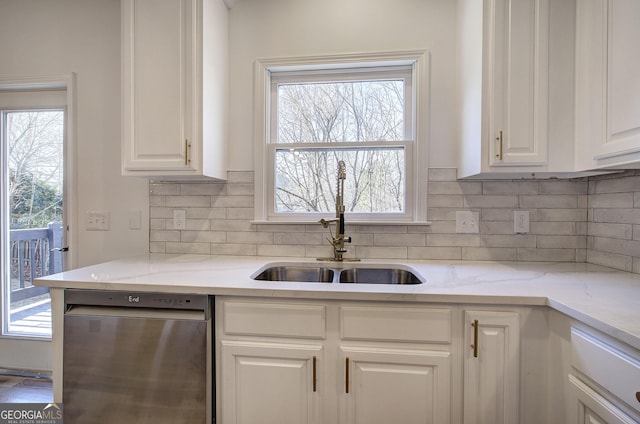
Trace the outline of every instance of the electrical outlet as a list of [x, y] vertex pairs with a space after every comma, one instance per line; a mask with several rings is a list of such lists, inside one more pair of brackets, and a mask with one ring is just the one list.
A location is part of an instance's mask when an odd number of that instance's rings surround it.
[[469, 211], [456, 211], [456, 233], [479, 233], [479, 212]]
[[108, 231], [110, 227], [110, 216], [109, 212], [103, 211], [90, 211], [86, 213], [86, 230], [91, 231]]
[[174, 210], [173, 213], [173, 228], [177, 230], [185, 230], [186, 228], [186, 211], [184, 210]]
[[530, 229], [530, 216], [529, 211], [514, 211], [514, 233], [528, 233]]

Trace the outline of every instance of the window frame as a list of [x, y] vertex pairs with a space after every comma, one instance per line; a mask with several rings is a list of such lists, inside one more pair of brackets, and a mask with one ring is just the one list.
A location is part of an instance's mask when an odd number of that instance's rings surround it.
[[[309, 148], [404, 147], [406, 174], [405, 211], [401, 213], [347, 213], [349, 223], [426, 224], [426, 193], [427, 161], [429, 54], [425, 51], [387, 53], [269, 59], [257, 60], [255, 64], [255, 90], [254, 103], [255, 131], [254, 156], [255, 186], [254, 223], [312, 223], [332, 212], [309, 213], [275, 212], [274, 158], [277, 149], [288, 148]], [[269, 112], [276, 106], [277, 83], [286, 78], [286, 82], [328, 81], [337, 75], [340, 80], [362, 80], [363, 75], [369, 80], [377, 73], [387, 79], [394, 73], [404, 73], [404, 78], [410, 78], [404, 88], [411, 91], [409, 96], [405, 93], [405, 102], [411, 109], [405, 120], [404, 139], [386, 142], [295, 143], [279, 143], [270, 141], [277, 138], [276, 115]]]

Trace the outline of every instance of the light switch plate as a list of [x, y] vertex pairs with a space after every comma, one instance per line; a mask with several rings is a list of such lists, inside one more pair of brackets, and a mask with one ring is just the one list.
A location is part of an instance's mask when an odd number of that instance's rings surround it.
[[456, 211], [456, 233], [479, 233], [479, 212], [469, 211]]
[[108, 231], [110, 228], [110, 213], [106, 211], [90, 211], [86, 213], [86, 223], [85, 227], [87, 231]]

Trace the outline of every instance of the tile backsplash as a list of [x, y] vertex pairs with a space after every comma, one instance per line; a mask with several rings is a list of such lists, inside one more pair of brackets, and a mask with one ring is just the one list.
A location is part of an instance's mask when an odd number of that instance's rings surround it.
[[[589, 262], [640, 274], [640, 171], [629, 171], [623, 174], [567, 180], [456, 180], [455, 168], [431, 168], [429, 172], [428, 195], [428, 218], [432, 225], [356, 225], [347, 223], [346, 231], [353, 239], [346, 256], [375, 259], [432, 259]], [[303, 257], [313, 258], [330, 256], [333, 252], [326, 239], [328, 230], [317, 224], [253, 224], [253, 172], [235, 172], [231, 171], [226, 182], [151, 182], [150, 187], [150, 250], [154, 253], [183, 253]], [[456, 211], [469, 210], [480, 213], [479, 234], [456, 234]], [[516, 235], [513, 230], [513, 210], [527, 210], [530, 215], [530, 232]], [[173, 211], [177, 209], [186, 210], [186, 227], [182, 230], [173, 229]]]

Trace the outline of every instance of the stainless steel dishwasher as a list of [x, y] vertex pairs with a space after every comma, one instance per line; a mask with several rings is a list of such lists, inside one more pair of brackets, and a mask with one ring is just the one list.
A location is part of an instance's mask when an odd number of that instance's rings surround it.
[[65, 290], [65, 299], [63, 365], [64, 424], [111, 423], [161, 424], [192, 423], [211, 424], [215, 419], [212, 356], [212, 301], [205, 295], [138, 293], [80, 290]]

